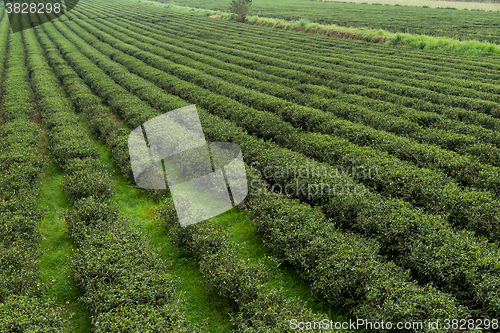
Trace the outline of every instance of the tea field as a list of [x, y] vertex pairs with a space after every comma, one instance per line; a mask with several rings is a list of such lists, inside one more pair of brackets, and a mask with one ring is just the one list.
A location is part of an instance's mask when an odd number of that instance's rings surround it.
[[[405, 33], [452, 38], [460, 40], [475, 40], [500, 44], [500, 21], [498, 20], [500, 7], [496, 4], [492, 4], [492, 11], [474, 10], [458, 10], [450, 6], [448, 1], [431, 1], [440, 4], [440, 8], [413, 7], [412, 2], [398, 1], [401, 5], [381, 4], [374, 0], [375, 4], [352, 3], [345, 1], [282, 0], [278, 1], [253, 0], [250, 15], [255, 15], [290, 20], [297, 20], [304, 18], [312, 22], [323, 24], [334, 24], [338, 26], [377, 29], [381, 29], [395, 33]], [[225, 11], [229, 10], [228, 0], [160, 0], [163, 2], [185, 6], [215, 10]]]
[[[82, 0], [70, 13], [45, 24], [13, 33], [8, 24], [15, 23], [26, 28], [46, 14], [16, 15], [10, 23], [3, 3], [0, 10], [0, 196], [0, 332], [306, 332], [307, 322], [342, 332], [388, 332], [391, 328], [409, 332], [498, 332], [500, 305], [500, 56], [490, 55], [479, 57], [426, 50], [416, 50], [244, 24], [191, 15], [124, 0]], [[182, 229], [168, 191], [141, 190], [134, 184], [127, 139], [134, 128], [157, 116], [195, 103], [207, 140], [238, 143], [246, 165], [250, 193], [242, 204], [218, 217]], [[361, 319], [367, 322], [355, 328], [341, 324]], [[487, 38], [496, 36], [493, 30], [476, 30]], [[430, 327], [439, 319], [439, 329]]]

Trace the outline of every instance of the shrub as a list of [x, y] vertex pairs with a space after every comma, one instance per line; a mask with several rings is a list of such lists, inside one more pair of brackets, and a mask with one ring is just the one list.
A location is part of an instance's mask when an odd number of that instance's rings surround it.
[[75, 242], [81, 244], [87, 235], [92, 235], [95, 233], [104, 231], [123, 222], [119, 215], [119, 208], [115, 202], [108, 200], [104, 200], [92, 196], [82, 198], [74, 202], [74, 210], [67, 213], [65, 219], [68, 226], [68, 232]]
[[301, 18], [299, 21], [299, 26], [304, 28], [309, 24], [311, 23], [309, 19], [305, 18]]
[[232, 0], [230, 10], [233, 13], [237, 15], [239, 23], [240, 22], [244, 22], [246, 21], [246, 17], [248, 13], [250, 7], [252, 3], [252, 0]]
[[141, 332], [148, 333], [165, 332], [188, 333], [197, 333], [202, 332], [197, 326], [190, 324], [183, 313], [178, 308], [182, 305], [176, 302], [160, 306], [142, 305], [136, 305], [132, 307], [126, 306], [120, 306], [108, 312], [99, 314], [93, 321], [95, 328], [94, 333], [122, 332]]
[[68, 319], [64, 319], [63, 310], [55, 305], [55, 301], [51, 300], [46, 301], [38, 298], [23, 296], [12, 296], [7, 298], [4, 302], [0, 302], [0, 319], [0, 331], [4, 333], [30, 332], [35, 333], [60, 333], [67, 332], [69, 325]]
[[76, 201], [81, 198], [93, 196], [101, 200], [109, 199], [114, 193], [109, 177], [103, 165], [98, 160], [91, 158], [76, 158], [67, 160], [65, 171], [64, 191], [72, 201]]

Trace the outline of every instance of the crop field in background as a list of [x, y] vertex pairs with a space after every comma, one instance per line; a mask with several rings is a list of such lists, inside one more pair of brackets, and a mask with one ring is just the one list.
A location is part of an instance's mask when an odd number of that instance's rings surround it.
[[[0, 4], [0, 196], [0, 332], [19, 332], [38, 329], [54, 332], [222, 332], [296, 332], [290, 320], [343, 322], [362, 317], [371, 322], [426, 322], [414, 332], [441, 332], [481, 326], [485, 332], [497, 332], [500, 302], [500, 56], [479, 57], [400, 48], [249, 25], [186, 14], [123, 0], [82, 0], [70, 13], [46, 24], [12, 34], [4, 5]], [[134, 185], [127, 140], [133, 129], [158, 115], [195, 103], [207, 140], [238, 143], [246, 163], [250, 194], [241, 205], [216, 218], [181, 229], [169, 193], [141, 190]], [[24, 27], [44, 13], [19, 17]], [[443, 325], [439, 331], [429, 329], [427, 321], [439, 319]], [[480, 16], [487, 12], [460, 12]], [[446, 319], [464, 319], [457, 324]]]
[[422, 7], [426, 6], [432, 8], [445, 8], [468, 9], [472, 9], [490, 11], [496, 11], [500, 10], [500, 3], [497, 1], [484, 1], [480, 2], [462, 1], [436, 0], [321, 0], [324, 1], [331, 1], [349, 3], [381, 4], [383, 5], [387, 4], [392, 5], [410, 6], [417, 7]]
[[[461, 40], [472, 40], [485, 41], [500, 44], [500, 23], [498, 12], [484, 11], [465, 11], [453, 9], [443, 9], [386, 5], [364, 4], [324, 1], [292, 0], [273, 1], [259, 0], [253, 0], [250, 15], [258, 15], [264, 17], [282, 18], [288, 20], [298, 20], [305, 17], [312, 22], [323, 24], [333, 24], [345, 27], [364, 27], [372, 29], [382, 29], [386, 31], [454, 38]], [[228, 11], [227, 0], [169, 0], [168, 3], [185, 6], [210, 9], [215, 10]]]

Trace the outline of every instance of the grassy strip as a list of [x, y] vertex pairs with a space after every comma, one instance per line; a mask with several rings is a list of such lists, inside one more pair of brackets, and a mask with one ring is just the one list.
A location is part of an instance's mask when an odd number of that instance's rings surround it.
[[78, 302], [78, 298], [83, 294], [76, 286], [71, 275], [69, 259], [75, 249], [67, 233], [67, 227], [63, 218], [64, 211], [72, 209], [72, 207], [63, 191], [64, 176], [62, 170], [51, 161], [45, 168], [39, 195], [40, 201], [39, 206], [45, 213], [39, 226], [39, 230], [42, 236], [41, 247], [45, 250], [40, 258], [41, 281], [45, 284], [52, 284], [46, 295], [56, 299], [57, 304], [64, 305], [69, 319], [71, 332], [78, 333], [91, 332], [91, 313]]
[[[248, 17], [247, 23], [279, 28], [287, 30], [303, 31], [311, 33], [316, 32], [342, 38], [363, 40], [367, 42], [380, 43], [382, 42], [387, 45], [397, 46], [402, 45], [408, 47], [419, 49], [434, 50], [448, 52], [462, 53], [474, 56], [482, 56], [485, 54], [500, 54], [500, 46], [493, 43], [470, 40], [462, 41], [451, 38], [403, 33], [395, 33], [380, 29], [357, 28], [351, 27], [343, 27], [335, 25], [327, 25], [311, 22], [306, 19], [295, 21], [265, 17], [254, 15]], [[226, 12], [161, 3], [155, 1], [129, 0], [134, 2], [143, 3], [166, 8], [176, 11], [195, 15], [206, 16], [211, 16], [230, 20], [234, 19], [234, 14]]]
[[[103, 94], [107, 94], [106, 90], [107, 91], [112, 88], [110, 88], [106, 83], [106, 88], [104, 88], [105, 86], [103, 85], [105, 81], [104, 77], [102, 77], [102, 80], [98, 81], [94, 80], [87, 82], [92, 85], [96, 88], [95, 89], [103, 93]], [[133, 113], [128, 110], [129, 108], [122, 110], [124, 114], [123, 117], [129, 121], [131, 123], [135, 123], [136, 119], [132, 119]], [[72, 63], [75, 67], [79, 67], [83, 66], [81, 58], [77, 61], [78, 60], [74, 59], [70, 61], [72, 62]], [[162, 109], [167, 110], [171, 110], [172, 108], [171, 107], [161, 106], [160, 100], [156, 100], [155, 103]], [[137, 106], [132, 109], [135, 110], [145, 110], [142, 112], [148, 112], [144, 106], [138, 104]], [[128, 81], [136, 83], [138, 79], [131, 76], [129, 79], [126, 75]], [[94, 72], [98, 71], [97, 68], [92, 70], [92, 72]], [[98, 88], [99, 85], [102, 85], [103, 88]], [[116, 70], [119, 68], [115, 65], [113, 66], [117, 67], [114, 69]], [[113, 95], [114, 97], [116, 99], [116, 95]], [[223, 141], [228, 141], [224, 139], [223, 139]], [[263, 149], [259, 149], [260, 152]], [[70, 53], [66, 53], [64, 54], [68, 54]], [[215, 141], [219, 141], [221, 140], [217, 140]], [[109, 82], [109, 79], [105, 79], [108, 80]], [[245, 156], [248, 156], [248, 152], [247, 155]], [[260, 147], [263, 148], [265, 147]], [[304, 165], [306, 164], [301, 164]]]

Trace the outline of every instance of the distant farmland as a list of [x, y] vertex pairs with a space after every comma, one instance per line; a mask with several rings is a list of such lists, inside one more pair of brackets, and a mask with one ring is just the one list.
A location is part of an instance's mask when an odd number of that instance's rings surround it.
[[411, 1], [403, 0], [353, 0], [346, 1], [340, 0], [320, 0], [323, 1], [330, 1], [343, 2], [358, 3], [379, 4], [386, 5], [384, 4], [407, 6], [422, 7], [426, 6], [432, 8], [447, 8], [466, 9], [470, 9], [490, 11], [496, 11], [500, 10], [500, 1], [484, 1], [480, 2], [464, 1], [436, 0], [415, 0]]
[[[301, 18], [306, 18], [313, 22], [324, 24], [333, 24], [344, 27], [365, 27], [373, 29], [381, 29], [393, 32], [397, 32], [454, 38], [461, 40], [474, 40], [485, 41], [500, 44], [500, 24], [498, 12], [480, 11], [464, 11], [460, 10], [384, 5], [359, 4], [329, 1], [285, 0], [276, 1], [254, 0], [250, 14], [266, 17], [282, 18], [289, 20], [297, 20]], [[226, 0], [174, 0], [168, 2], [180, 5], [216, 10], [227, 11], [228, 7]]]

